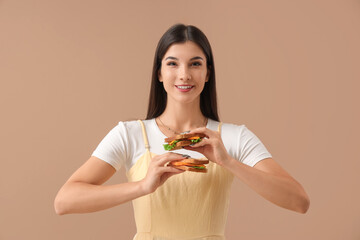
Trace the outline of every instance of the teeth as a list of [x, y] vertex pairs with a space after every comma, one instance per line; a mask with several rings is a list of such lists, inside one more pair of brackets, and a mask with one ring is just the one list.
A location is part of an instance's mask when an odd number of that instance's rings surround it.
[[178, 88], [183, 89], [188, 89], [193, 87], [191, 86], [177, 86]]

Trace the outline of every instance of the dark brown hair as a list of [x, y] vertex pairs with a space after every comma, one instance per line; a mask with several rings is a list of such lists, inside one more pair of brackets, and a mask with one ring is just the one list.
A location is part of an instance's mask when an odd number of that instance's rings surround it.
[[183, 43], [187, 41], [191, 41], [197, 44], [203, 51], [206, 57], [207, 67], [210, 72], [208, 82], [205, 83], [204, 88], [200, 96], [200, 108], [203, 115], [208, 118], [219, 121], [219, 118], [217, 108], [216, 85], [215, 78], [215, 70], [213, 56], [210, 44], [204, 33], [196, 27], [191, 25], [175, 24], [166, 31], [159, 41], [156, 49], [153, 66], [152, 77], [149, 99], [148, 110], [146, 119], [151, 119], [160, 116], [165, 109], [167, 101], [167, 94], [163, 86], [163, 83], [159, 81], [158, 74], [161, 68], [161, 62], [165, 54], [170, 46], [175, 43]]

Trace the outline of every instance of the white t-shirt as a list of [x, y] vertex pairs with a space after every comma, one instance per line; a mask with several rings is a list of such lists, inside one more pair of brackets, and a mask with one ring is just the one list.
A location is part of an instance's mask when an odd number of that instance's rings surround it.
[[[146, 151], [143, 137], [141, 123], [135, 121], [120, 121], [103, 139], [94, 151], [92, 155], [108, 163], [118, 170], [124, 165], [127, 172]], [[256, 135], [247, 129], [245, 125], [238, 125], [227, 123], [223, 123], [221, 127], [221, 138], [228, 153], [234, 158], [247, 165], [252, 167], [258, 162], [266, 158], [272, 157], [263, 144]], [[142, 120], [145, 126], [150, 148], [150, 152], [157, 154], [163, 154], [167, 152], [163, 147], [165, 136], [160, 130], [154, 118], [149, 120]], [[206, 157], [199, 152], [183, 149], [171, 151], [173, 152], [190, 155], [190, 156], [196, 158]], [[207, 128], [217, 132], [219, 122], [208, 118]]]

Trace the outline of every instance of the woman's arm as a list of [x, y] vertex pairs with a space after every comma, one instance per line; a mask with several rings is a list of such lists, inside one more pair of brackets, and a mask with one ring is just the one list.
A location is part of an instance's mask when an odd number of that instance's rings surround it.
[[251, 167], [231, 157], [227, 152], [219, 133], [206, 128], [199, 128], [197, 129], [191, 130], [191, 133], [203, 133], [208, 137], [190, 147], [183, 147], [186, 149], [200, 152], [210, 160], [222, 166], [230, 171], [239, 179], [265, 198], [275, 204], [284, 208], [292, 210], [301, 213], [306, 213], [309, 207], [310, 201], [302, 186], [284, 170], [270, 157], [259, 162], [253, 167]]
[[270, 157], [259, 162], [253, 167], [244, 164], [235, 159], [230, 157], [228, 160], [223, 162], [223, 167], [230, 171], [239, 179], [263, 197], [273, 203], [281, 207], [301, 213], [306, 213], [310, 204], [309, 198], [301, 185], [284, 170]]
[[54, 205], [56, 213], [60, 215], [72, 213], [84, 213], [93, 212], [109, 208], [129, 201], [146, 194], [146, 193], [142, 187], [141, 182], [133, 182], [104, 186], [101, 185], [109, 179], [116, 171], [111, 165], [95, 157], [92, 157], [74, 173], [59, 191], [55, 199]]
[[131, 182], [113, 185], [102, 186], [116, 171], [111, 165], [96, 157], [92, 157], [79, 168], [68, 180], [59, 191], [54, 202], [55, 212], [60, 215], [74, 213], [86, 213], [98, 211], [113, 207], [153, 192], [160, 186], [170, 177], [183, 172], [182, 170], [163, 166], [168, 162], [186, 158], [178, 153], [165, 153], [167, 154], [158, 155], [151, 159], [148, 171], [146, 177], [140, 181], [136, 182]]

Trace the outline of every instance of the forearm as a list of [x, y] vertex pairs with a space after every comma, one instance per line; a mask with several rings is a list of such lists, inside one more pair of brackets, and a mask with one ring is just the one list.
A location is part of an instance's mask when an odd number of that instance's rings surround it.
[[230, 171], [239, 179], [263, 197], [273, 203], [281, 207], [302, 213], [306, 212], [308, 208], [309, 201], [305, 192], [301, 185], [295, 180], [291, 178], [280, 176], [273, 175], [249, 166], [242, 163], [235, 159], [231, 158], [224, 167]]
[[55, 200], [55, 211], [60, 215], [74, 213], [86, 213], [98, 211], [110, 208], [121, 204], [142, 196], [148, 194], [143, 189], [141, 182], [131, 182], [113, 185], [95, 185], [79, 182], [71, 182], [65, 184], [58, 194]]

